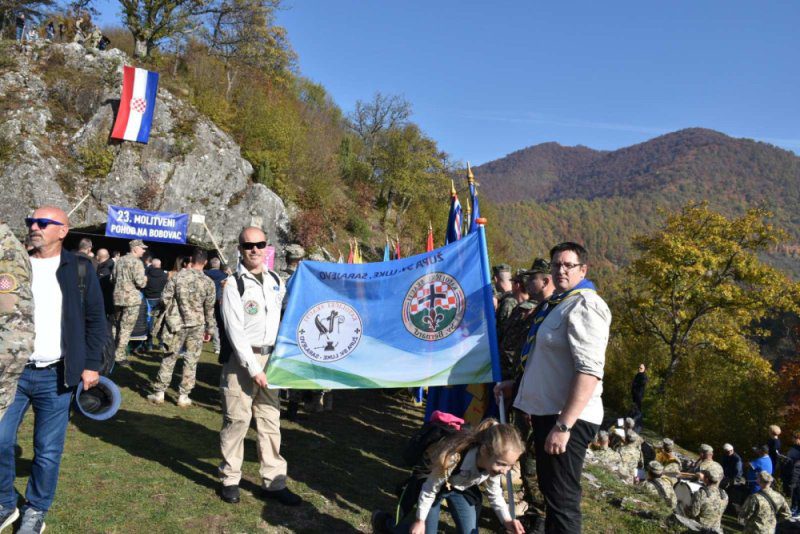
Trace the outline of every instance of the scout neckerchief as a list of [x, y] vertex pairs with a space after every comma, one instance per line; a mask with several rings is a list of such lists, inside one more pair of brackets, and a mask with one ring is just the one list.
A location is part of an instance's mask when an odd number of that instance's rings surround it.
[[584, 279], [573, 288], [560, 294], [553, 295], [550, 299], [544, 301], [538, 305], [534, 313], [534, 318], [525, 343], [521, 351], [520, 372], [524, 372], [525, 367], [528, 357], [533, 351], [538, 330], [541, 324], [553, 309], [559, 304], [570, 297], [576, 294], [586, 292], [597, 292], [594, 285], [589, 279]]

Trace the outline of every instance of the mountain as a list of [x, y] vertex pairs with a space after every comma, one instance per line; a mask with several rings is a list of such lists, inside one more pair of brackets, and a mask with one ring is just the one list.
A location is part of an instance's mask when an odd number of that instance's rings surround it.
[[498, 204], [496, 223], [513, 242], [506, 250], [507, 259], [518, 265], [528, 264], [534, 255], [543, 255], [552, 244], [568, 239], [585, 243], [601, 267], [614, 268], [626, 263], [630, 257], [630, 239], [635, 235], [653, 231], [663, 219], [664, 211], [676, 210], [689, 201], [707, 200], [714, 209], [729, 215], [740, 214], [750, 207], [768, 207], [775, 215], [774, 222], [789, 233], [789, 241], [769, 254], [770, 261], [796, 275], [800, 274], [798, 247], [800, 238], [800, 156], [763, 142], [733, 138], [713, 130], [694, 128], [670, 133], [639, 144], [608, 152], [582, 147], [564, 147], [555, 143], [545, 143], [518, 151], [474, 169], [483, 196]]

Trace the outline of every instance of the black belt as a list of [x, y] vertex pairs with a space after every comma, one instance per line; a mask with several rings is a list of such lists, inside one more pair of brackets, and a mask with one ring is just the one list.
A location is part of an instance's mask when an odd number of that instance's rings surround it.
[[59, 365], [61, 361], [60, 360], [45, 366], [41, 367], [37, 366], [35, 362], [29, 362], [25, 364], [25, 368], [31, 369], [34, 370], [45, 370], [55, 368]]
[[254, 354], [264, 355], [268, 355], [272, 353], [274, 348], [274, 346], [269, 345], [266, 345], [262, 346], [252, 346], [251, 348]]

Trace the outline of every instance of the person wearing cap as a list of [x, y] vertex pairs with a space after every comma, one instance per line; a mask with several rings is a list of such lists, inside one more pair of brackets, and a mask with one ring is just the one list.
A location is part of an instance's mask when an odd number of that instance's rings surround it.
[[653, 460], [648, 463], [646, 468], [647, 474], [646, 480], [641, 484], [641, 488], [648, 493], [659, 496], [670, 508], [674, 509], [677, 505], [677, 497], [674, 491], [673, 485], [670, 480], [663, 476], [664, 472], [664, 467], [660, 462]]
[[699, 472], [699, 481], [705, 485], [693, 494], [691, 504], [687, 513], [688, 518], [696, 522], [700, 529], [704, 529], [722, 534], [721, 520], [728, 503], [728, 497], [726, 492], [718, 487], [723, 475], [720, 465], [715, 463]]
[[506, 264], [500, 265], [496, 276], [497, 280], [496, 287], [497, 291], [496, 328], [498, 334], [504, 330], [506, 321], [507, 321], [513, 309], [518, 303], [513, 291], [513, 285], [510, 266]]
[[757, 493], [760, 489], [757, 476], [760, 471], [765, 471], [771, 475], [773, 471], [773, 467], [772, 462], [769, 456], [769, 448], [766, 444], [752, 449], [757, 457], [747, 463], [748, 471], [747, 469], [746, 478], [748, 483], [751, 487], [751, 493]]
[[118, 365], [128, 365], [127, 349], [130, 336], [139, 315], [142, 298], [142, 292], [147, 282], [144, 265], [140, 259], [148, 248], [141, 239], [134, 239], [129, 242], [130, 252], [116, 262], [113, 275], [115, 280], [114, 293], [114, 303], [117, 311], [117, 331], [115, 361]]
[[664, 438], [660, 446], [656, 452], [656, 459], [664, 468], [664, 476], [670, 479], [673, 484], [676, 483], [681, 472], [681, 461], [675, 453], [674, 450], [674, 441], [668, 438]]
[[619, 473], [621, 478], [627, 483], [635, 483], [638, 475], [638, 467], [642, 461], [642, 455], [639, 435], [633, 429], [626, 429], [625, 434], [625, 444], [619, 450], [621, 461]]
[[246, 227], [239, 234], [239, 249], [241, 261], [235, 274], [228, 278], [223, 289], [222, 316], [232, 353], [222, 354], [223, 364], [221, 383], [223, 425], [220, 434], [221, 462], [219, 472], [222, 485], [220, 498], [229, 503], [238, 503], [240, 499], [239, 485], [244, 457], [244, 441], [253, 418], [256, 427], [262, 496], [288, 506], [298, 506], [303, 500], [287, 487], [287, 461], [281, 456], [280, 403], [278, 389], [267, 389], [266, 365], [276, 343], [285, 291], [285, 286], [279, 275], [265, 267], [264, 259], [267, 243], [265, 233], [259, 227]]
[[739, 482], [743, 477], [743, 465], [741, 457], [736, 453], [732, 445], [726, 442], [723, 446], [724, 452], [720, 462], [723, 468], [724, 477], [720, 485], [725, 490], [729, 485]]
[[738, 517], [739, 523], [743, 525], [745, 533], [758, 533], [771, 534], [775, 532], [778, 521], [789, 519], [792, 515], [788, 504], [783, 496], [772, 488], [773, 477], [765, 471], [760, 471], [757, 477], [758, 483], [761, 488], [759, 492], [749, 495], [742, 505]]
[[31, 246], [31, 291], [34, 303], [34, 340], [12, 402], [0, 422], [0, 529], [11, 524], [19, 513], [17, 509], [18, 496], [15, 490], [16, 465], [15, 448], [19, 427], [29, 407], [33, 412], [33, 458], [18, 532], [39, 533], [45, 529], [45, 516], [54, 500], [73, 394], [80, 381], [85, 391], [98, 385], [102, 362], [101, 351], [106, 342], [107, 334], [102, 293], [92, 263], [64, 249], [63, 243], [69, 231], [69, 222], [64, 210], [46, 206], [36, 209], [26, 221]]
[[618, 473], [622, 463], [622, 459], [619, 453], [609, 447], [610, 437], [608, 432], [602, 429], [598, 434], [595, 450], [592, 451], [593, 455], [593, 461], [601, 465], [610, 471]]
[[300, 262], [306, 255], [304, 248], [298, 244], [291, 244], [286, 247], [285, 251], [286, 267], [278, 273], [287, 285], [289, 278], [295, 273]]
[[528, 271], [519, 270], [512, 279], [513, 285], [513, 291], [517, 304], [512, 310], [502, 330], [498, 330], [497, 338], [500, 357], [501, 376], [503, 380], [511, 379], [515, 376], [519, 363], [520, 351], [525, 342], [530, 325], [532, 313], [536, 303], [530, 300], [527, 288]]
[[[522, 352], [522, 360], [526, 361], [513, 406], [530, 416], [539, 484], [546, 499], [546, 530], [551, 533], [573, 533], [581, 531], [581, 475], [587, 447], [599, 429], [604, 413], [602, 399], [605, 354], [610, 332], [611, 313], [605, 301], [599, 296], [593, 283], [586, 279], [588, 272], [588, 253], [584, 247], [574, 242], [564, 242], [550, 250], [550, 268], [556, 293], [548, 299], [537, 316]], [[514, 382], [504, 381], [495, 386], [495, 396], [510, 395], [513, 391]]]
[[699, 458], [689, 467], [689, 472], [698, 474], [702, 471], [707, 469], [711, 466], [718, 465], [721, 472], [722, 466], [713, 460], [713, 447], [707, 444], [701, 444], [699, 448]]
[[168, 329], [169, 334], [162, 340], [166, 352], [162, 360], [156, 380], [153, 385], [154, 392], [146, 398], [157, 405], [163, 404], [166, 390], [169, 386], [177, 359], [183, 357], [184, 361], [177, 405], [185, 408], [192, 404], [189, 396], [195, 385], [197, 364], [201, 355], [205, 332], [209, 339], [216, 326], [214, 311], [216, 293], [213, 281], [202, 273], [207, 261], [207, 252], [198, 248], [193, 251], [190, 267], [183, 270], [169, 280], [162, 294], [160, 306], [165, 311], [172, 307], [177, 308], [179, 321], [173, 324], [174, 330]]
[[[554, 288], [548, 262], [540, 258], [534, 261], [530, 270], [517, 273], [516, 279], [525, 284], [525, 289], [518, 288], [517, 291], [526, 293], [528, 298], [517, 305], [512, 312], [504, 332], [499, 340], [501, 360], [501, 372], [504, 380], [520, 381], [524, 368], [521, 356], [530, 330], [538, 313], [540, 318], [542, 305], [552, 294]], [[513, 420], [527, 446], [520, 460], [522, 474], [524, 498], [528, 506], [527, 515], [531, 516], [529, 523], [534, 524], [541, 521], [545, 514], [545, 505], [536, 474], [535, 453], [533, 441], [528, 439], [531, 431], [529, 416], [515, 408], [513, 412]], [[513, 400], [510, 394], [506, 402]]]

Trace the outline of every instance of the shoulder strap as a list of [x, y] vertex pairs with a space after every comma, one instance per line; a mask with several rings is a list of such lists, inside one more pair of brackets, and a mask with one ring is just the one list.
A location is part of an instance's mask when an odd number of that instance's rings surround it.
[[666, 492], [663, 486], [659, 483], [661, 479], [657, 479], [652, 481], [652, 484], [656, 487], [657, 491], [661, 497], [665, 501], [669, 500], [666, 494]]
[[78, 284], [81, 297], [81, 302], [82, 306], [85, 304], [87, 289], [86, 279], [87, 275], [87, 270], [86, 263], [78, 256], [77, 259]]
[[772, 509], [773, 513], [777, 518], [777, 514], [778, 510], [777, 506], [770, 496], [762, 489], [762, 490], [757, 493], [766, 499]]
[[281, 279], [280, 278], [276, 273], [271, 270], [268, 269], [267, 271], [273, 279], [278, 286], [280, 287], [281, 283]]
[[238, 272], [233, 275], [236, 281], [238, 292], [241, 298], [242, 295], [243, 296], [245, 288], [244, 287], [244, 279]]

